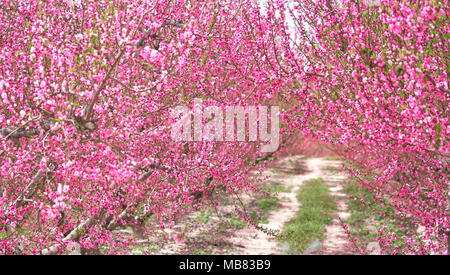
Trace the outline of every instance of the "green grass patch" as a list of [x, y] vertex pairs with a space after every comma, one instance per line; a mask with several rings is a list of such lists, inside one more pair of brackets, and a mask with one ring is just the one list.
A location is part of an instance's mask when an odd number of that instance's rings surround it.
[[0, 240], [6, 239], [7, 238], [7, 234], [6, 230], [2, 232], [0, 232]]
[[288, 193], [291, 191], [292, 187], [293, 186], [285, 186], [279, 183], [273, 182], [271, 182], [269, 186], [267, 186], [265, 190], [272, 193], [282, 193], [280, 192]]
[[219, 226], [217, 230], [217, 232], [221, 233], [225, 233], [229, 230], [228, 229], [227, 225], [223, 224]]
[[279, 208], [279, 200], [277, 197], [269, 196], [267, 197], [262, 198], [258, 205], [258, 208], [265, 211], [275, 210]]
[[268, 185], [260, 189], [266, 194], [262, 195], [256, 195], [257, 200], [259, 201], [258, 208], [266, 212], [279, 209], [280, 205], [280, 201], [278, 197], [277, 198], [277, 193], [286, 192], [286, 193], [291, 191], [292, 187], [287, 187], [281, 184], [272, 182]]
[[323, 169], [331, 172], [337, 172], [341, 170], [341, 168], [333, 166], [327, 166]]
[[323, 240], [326, 227], [331, 221], [336, 209], [336, 205], [332, 197], [329, 192], [328, 188], [324, 183], [323, 179], [320, 178], [307, 181], [301, 186], [297, 196], [297, 198], [301, 205], [301, 207], [295, 218], [294, 218], [287, 223], [282, 234], [281, 234], [279, 238], [288, 242], [291, 254], [303, 253], [306, 248], [316, 239]]
[[248, 225], [236, 216], [238, 215], [233, 215], [230, 217], [225, 219], [225, 221], [229, 226], [229, 227], [237, 229], [240, 228], [242, 228]]
[[207, 211], [203, 210], [200, 211], [198, 217], [197, 216], [194, 220], [205, 224], [209, 222], [212, 218], [211, 214], [212, 214], [210, 210], [208, 209]]
[[240, 229], [247, 226], [247, 223], [243, 222], [236, 214], [234, 214], [229, 217], [225, 218], [220, 225], [217, 230], [217, 232], [221, 233], [225, 233], [226, 232], [230, 229], [235, 229], [233, 230]]
[[334, 161], [339, 160], [341, 159], [338, 157], [325, 157], [324, 160], [330, 161]]
[[282, 174], [282, 172], [273, 168], [270, 168], [268, 171], [273, 174]]

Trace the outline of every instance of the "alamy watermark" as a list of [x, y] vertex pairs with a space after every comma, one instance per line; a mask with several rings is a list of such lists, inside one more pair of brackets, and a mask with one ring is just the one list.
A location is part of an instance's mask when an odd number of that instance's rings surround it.
[[248, 125], [248, 142], [259, 142], [266, 143], [261, 145], [261, 152], [275, 152], [279, 146], [279, 106], [270, 106], [270, 131], [268, 131], [268, 106], [227, 106], [224, 108], [217, 106], [209, 106], [203, 107], [203, 99], [195, 98], [194, 101], [193, 111], [186, 106], [177, 106], [171, 110], [172, 117], [176, 120], [172, 127], [172, 139], [175, 141], [225, 141], [229, 142], [238, 141], [242, 142], [246, 140], [246, 125]]

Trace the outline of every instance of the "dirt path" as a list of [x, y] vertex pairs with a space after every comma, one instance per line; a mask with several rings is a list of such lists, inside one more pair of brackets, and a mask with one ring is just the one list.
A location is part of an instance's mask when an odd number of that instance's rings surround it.
[[[336, 160], [329, 160], [325, 158], [307, 158], [299, 155], [285, 158], [277, 162], [272, 169], [265, 170], [262, 176], [267, 177], [267, 181], [279, 184], [285, 192], [279, 192], [277, 196], [280, 203], [280, 207], [267, 213], [267, 223], [259, 225], [264, 228], [275, 231], [282, 231], [285, 224], [294, 217], [301, 207], [297, 199], [297, 193], [301, 185], [308, 180], [318, 178], [323, 179], [336, 203], [338, 210], [334, 218], [325, 231], [325, 239], [322, 243], [322, 254], [344, 254], [347, 241], [345, 233], [339, 222], [338, 216], [344, 220], [349, 216], [347, 212], [346, 196], [343, 192], [343, 184], [347, 177], [342, 171], [341, 162]], [[193, 213], [182, 220], [173, 228], [165, 231], [170, 234], [184, 231], [188, 228], [189, 236], [181, 243], [154, 238], [146, 241], [142, 239], [143, 245], [150, 243], [158, 248], [152, 253], [161, 254], [219, 254], [252, 255], [286, 254], [289, 250], [287, 246], [277, 241], [275, 237], [267, 234], [253, 227], [243, 226], [234, 230], [219, 230], [223, 224], [223, 218], [231, 217], [234, 211], [234, 206], [230, 204], [221, 206], [216, 216], [212, 213], [205, 214], [199, 223], [199, 213]], [[247, 203], [257, 204], [258, 200], [248, 196]]]
[[323, 243], [324, 249], [321, 253], [326, 254], [345, 254], [348, 243], [347, 237], [343, 228], [340, 223], [339, 218], [345, 220], [351, 215], [347, 211], [346, 195], [343, 191], [343, 184], [347, 178], [346, 174], [342, 172], [341, 161], [324, 161], [321, 169], [328, 171], [322, 177], [329, 188], [330, 194], [335, 200], [337, 207], [337, 212], [331, 223], [327, 226], [325, 234], [326, 239]]
[[[279, 167], [284, 171], [295, 171], [301, 162], [307, 172], [303, 174], [283, 174], [279, 175], [269, 171], [264, 172], [269, 176], [271, 180], [275, 181], [290, 189], [290, 193], [281, 193], [277, 195], [282, 203], [280, 208], [269, 213], [268, 223], [262, 226], [265, 228], [273, 230], [282, 230], [285, 223], [294, 217], [301, 206], [296, 197], [297, 191], [304, 181], [316, 178], [323, 178], [330, 189], [331, 194], [336, 200], [338, 207], [338, 216], [344, 219], [349, 215], [345, 212], [346, 206], [344, 199], [346, 195], [342, 193], [342, 184], [346, 177], [344, 174], [332, 174], [326, 169], [334, 166], [336, 170], [340, 169], [340, 161], [329, 161], [323, 158], [310, 158], [306, 159], [301, 156], [294, 156], [283, 160], [279, 163]], [[281, 246], [274, 237], [252, 228], [247, 227], [235, 233], [231, 240], [238, 248], [232, 254], [250, 254], [254, 255], [269, 254], [284, 254], [286, 249]], [[326, 239], [324, 243], [325, 253], [341, 253], [340, 249], [346, 243], [345, 233], [339, 224], [337, 216], [327, 228], [326, 235]]]

